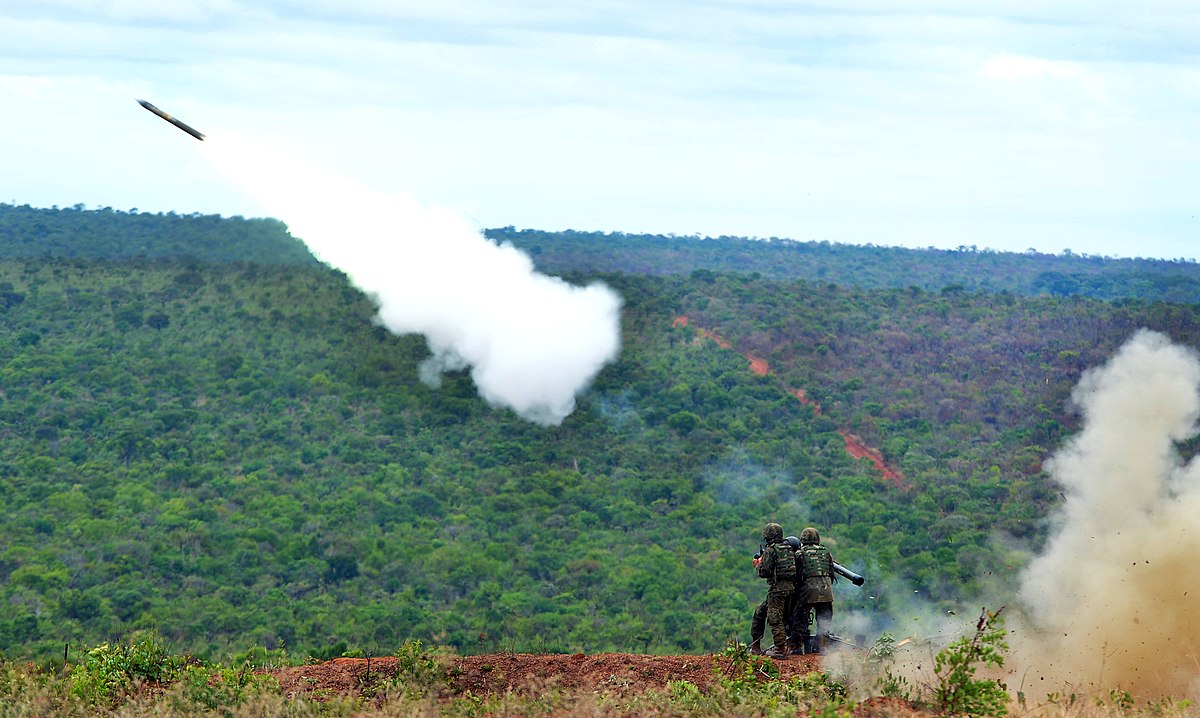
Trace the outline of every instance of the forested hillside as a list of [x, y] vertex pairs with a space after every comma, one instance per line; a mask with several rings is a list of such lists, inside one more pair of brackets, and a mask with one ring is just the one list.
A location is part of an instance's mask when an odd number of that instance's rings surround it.
[[315, 264], [315, 260], [302, 243], [289, 235], [283, 222], [271, 219], [224, 218], [214, 215], [188, 215], [124, 212], [111, 209], [87, 210], [81, 204], [67, 209], [46, 209], [0, 204], [0, 258], [85, 258], [102, 259], [187, 258], [219, 262], [240, 261], [273, 264]]
[[944, 288], [995, 293], [1089, 297], [1109, 300], [1134, 297], [1148, 301], [1200, 303], [1200, 264], [1184, 258], [1172, 261], [1104, 257], [1073, 254], [1049, 255], [1031, 250], [1021, 253], [1001, 253], [967, 244], [952, 250], [845, 245], [821, 241], [798, 241], [775, 238], [749, 240], [745, 238], [644, 235], [566, 231], [554, 233], [506, 227], [488, 230], [488, 236], [497, 241], [508, 241], [530, 253], [545, 271], [619, 272], [654, 275], [689, 274], [694, 271], [754, 273], [773, 279], [799, 279], [864, 288], [918, 288], [936, 292]]
[[[322, 655], [346, 645], [387, 653], [406, 638], [476, 650], [709, 651], [748, 631], [749, 610], [763, 591], [748, 565], [764, 521], [779, 519], [790, 534], [815, 524], [839, 560], [872, 578], [865, 590], [838, 584], [838, 608], [901, 616], [913, 594], [944, 609], [970, 598], [1023, 560], [1012, 546], [1044, 539], [1042, 520], [1058, 499], [1040, 464], [1076, 425], [1066, 399], [1083, 369], [1101, 362], [1139, 326], [1156, 328], [1187, 344], [1200, 345], [1200, 314], [1194, 304], [966, 291], [963, 286], [868, 288], [832, 276], [818, 282], [714, 266], [682, 272], [568, 270], [569, 280], [602, 278], [624, 297], [622, 351], [560, 427], [542, 428], [481, 402], [467, 373], [452, 374], [436, 391], [419, 382], [417, 364], [428, 355], [420, 336], [393, 337], [372, 322], [376, 307], [339, 272], [296, 256], [295, 243], [277, 222], [158, 216], [138, 255], [94, 249], [120, 246], [146, 214], [0, 208], [32, 215], [67, 246], [72, 235], [57, 220], [87, 225], [88, 252], [44, 253], [12, 223], [0, 237], [0, 650], [7, 657], [61, 653], [64, 642], [94, 644], [137, 628], [156, 628], [179, 649], [214, 656], [259, 647]], [[845, 431], [877, 447], [905, 481], [885, 481], [874, 464], [846, 453]], [[247, 225], [261, 228], [268, 256], [238, 255]], [[756, 259], [772, 246], [745, 241], [738, 251]], [[205, 248], [189, 258], [168, 258], [187, 245]]]

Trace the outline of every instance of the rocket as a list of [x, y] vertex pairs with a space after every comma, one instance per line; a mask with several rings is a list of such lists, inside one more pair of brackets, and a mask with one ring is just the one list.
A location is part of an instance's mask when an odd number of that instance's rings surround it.
[[170, 123], [199, 140], [203, 141], [205, 136], [195, 129], [166, 113], [147, 101], [138, 99], [138, 102], [142, 107]]

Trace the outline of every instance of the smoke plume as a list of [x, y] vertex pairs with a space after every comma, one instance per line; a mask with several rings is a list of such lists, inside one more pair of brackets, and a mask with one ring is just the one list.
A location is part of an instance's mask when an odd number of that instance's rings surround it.
[[207, 156], [220, 170], [283, 221], [323, 261], [343, 271], [379, 304], [379, 320], [394, 334], [421, 333], [433, 355], [421, 368], [422, 379], [436, 386], [443, 371], [469, 368], [480, 395], [492, 404], [510, 408], [523, 418], [544, 425], [557, 425], [574, 410], [576, 396], [587, 388], [601, 368], [618, 354], [620, 297], [598, 282], [582, 288], [536, 272], [529, 257], [508, 244], [497, 246], [463, 218], [443, 208], [423, 206], [408, 195], [387, 195], [368, 189], [345, 177], [336, 176], [258, 143], [224, 132], [205, 141]]
[[1083, 416], [1082, 430], [1046, 464], [1066, 499], [1044, 552], [1031, 563], [1022, 578], [1020, 596], [1031, 625], [1017, 627], [1012, 637], [1014, 674], [1008, 684], [1013, 690], [1061, 692], [1065, 686], [1106, 692], [1117, 687], [1146, 699], [1197, 694], [1200, 660], [1200, 461], [1183, 462], [1176, 444], [1195, 435], [1200, 414], [1200, 358], [1193, 350], [1174, 344], [1161, 334], [1143, 330], [1133, 336], [1105, 365], [1086, 373], [1072, 395]]

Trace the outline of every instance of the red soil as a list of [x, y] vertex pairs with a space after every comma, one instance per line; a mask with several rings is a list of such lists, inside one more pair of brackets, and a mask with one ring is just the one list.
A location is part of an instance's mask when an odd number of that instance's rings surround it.
[[816, 415], [822, 415], [822, 409], [820, 403], [808, 397], [806, 391], [801, 388], [797, 389], [791, 389], [790, 392], [804, 405], [812, 406]]
[[[662, 656], [616, 653], [559, 655], [503, 653], [445, 658], [444, 664], [450, 677], [448, 694], [527, 693], [543, 691], [550, 686], [570, 691], [628, 693], [665, 689], [668, 682], [686, 680], [703, 689], [712, 686], [718, 673], [730, 670], [729, 661], [720, 655], [681, 656]], [[285, 695], [352, 695], [395, 676], [399, 667], [395, 656], [383, 656], [375, 658], [340, 658], [317, 664], [275, 669], [269, 672], [278, 680]], [[782, 680], [787, 680], [820, 669], [820, 656], [794, 656], [776, 663]]]
[[[657, 656], [619, 653], [559, 655], [504, 654], [443, 658], [443, 664], [451, 678], [443, 697], [515, 694], [539, 696], [549, 689], [559, 689], [568, 694], [629, 696], [652, 691], [665, 691], [668, 682], [685, 680], [704, 690], [712, 686], [719, 676], [731, 670], [728, 660], [719, 655], [683, 656]], [[272, 670], [286, 696], [324, 700], [337, 696], [375, 695], [383, 681], [394, 678], [399, 668], [395, 656], [371, 658], [341, 658], [322, 663]], [[876, 697], [860, 703], [853, 713], [853, 718], [931, 718], [900, 699]], [[795, 656], [775, 663], [782, 681], [821, 670], [820, 656]], [[763, 672], [760, 680], [773, 680]]]
[[[883, 479], [896, 488], [904, 490], [912, 488], [900, 471], [887, 465], [879, 449], [869, 446], [858, 436], [843, 428], [838, 430], [844, 439], [846, 450], [854, 459], [868, 459], [880, 473]], [[767, 376], [770, 370], [768, 362], [752, 355], [743, 354], [750, 363], [750, 371], [760, 376]], [[804, 404], [813, 407], [816, 414], [820, 415], [822, 411], [819, 403], [809, 398], [803, 388], [795, 388], [786, 390]], [[732, 349], [732, 344], [707, 329], [697, 327], [695, 331], [699, 334], [699, 340], [707, 339], [715, 341], [721, 348]], [[672, 327], [689, 327], [689, 317], [680, 315], [672, 321]]]
[[845, 442], [846, 451], [856, 459], [868, 459], [881, 474], [883, 478], [895, 487], [904, 490], [911, 488], [900, 472], [889, 467], [885, 462], [880, 451], [865, 444], [861, 438], [843, 429], [838, 429]]

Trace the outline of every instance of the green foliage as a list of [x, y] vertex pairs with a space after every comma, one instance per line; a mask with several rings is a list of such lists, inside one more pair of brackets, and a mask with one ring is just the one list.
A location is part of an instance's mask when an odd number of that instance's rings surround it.
[[995, 679], [975, 678], [979, 666], [1004, 667], [1003, 652], [1008, 649], [1002, 615], [1003, 607], [993, 612], [984, 608], [972, 635], [962, 637], [937, 654], [934, 663], [934, 672], [937, 679], [933, 697], [934, 707], [941, 713], [949, 715], [987, 716], [998, 718], [1006, 715], [1008, 699], [1006, 685]]
[[[316, 264], [315, 260], [302, 243], [289, 235], [284, 224], [272, 219], [221, 218], [215, 215], [123, 212], [109, 208], [87, 210], [81, 205], [63, 209], [42, 209], [0, 203], [0, 258], [13, 259], [57, 257], [98, 259], [175, 258], [190, 257], [207, 261], [279, 264]], [[18, 303], [23, 299], [9, 287], [7, 295], [0, 291], [0, 305]]]
[[15, 702], [17, 697], [38, 694], [37, 700], [56, 712], [68, 715], [78, 704], [84, 712], [117, 707], [128, 702], [150, 697], [164, 696], [174, 710], [185, 712], [201, 709], [227, 715], [247, 701], [267, 695], [276, 690], [277, 684], [270, 676], [253, 672], [247, 662], [237, 668], [198, 661], [169, 653], [161, 636], [149, 632], [133, 636], [123, 643], [106, 643], [86, 650], [82, 664], [71, 665], [66, 683], [57, 682], [55, 674], [17, 672], [11, 664], [4, 664], [0, 674], [0, 697], [6, 696]]
[[749, 646], [736, 639], [729, 640], [722, 655], [714, 661], [714, 673], [719, 685], [735, 698], [760, 692], [763, 681], [773, 681], [779, 678], [779, 671], [771, 659], [750, 655]]
[[163, 683], [175, 680], [184, 671], [185, 661], [168, 653], [161, 637], [155, 633], [149, 632], [130, 638], [126, 643], [112, 644], [106, 643], [87, 651], [83, 664], [73, 667], [71, 693], [89, 704], [113, 704], [137, 690], [144, 683]]
[[[67, 644], [92, 646], [124, 631], [157, 629], [181, 651], [211, 659], [261, 645], [268, 656], [315, 655], [340, 645], [381, 656], [410, 638], [459, 650], [713, 652], [731, 632], [743, 630], [763, 587], [747, 562], [765, 518], [780, 520], [788, 533], [818, 525], [841, 563], [874, 577], [897, 577], [937, 602], [957, 602], [1021, 561], [990, 537], [1009, 533], [1036, 547], [1058, 498], [1041, 463], [1077, 425], [1067, 401], [1075, 380], [1143, 325], [1200, 346], [1200, 305], [1002, 294], [929, 288], [851, 288], [847, 276], [876, 277], [858, 286], [880, 287], [912, 258], [883, 250], [721, 240], [711, 245], [680, 237], [661, 244], [704, 271], [657, 275], [622, 238], [612, 246], [532, 236], [571, 281], [605, 280], [623, 296], [621, 356], [601, 372], [561, 427], [534, 426], [477, 398], [469, 372], [450, 373], [436, 391], [418, 381], [418, 366], [429, 354], [422, 337], [391, 335], [372, 322], [378, 308], [339, 272], [316, 263], [279, 222], [16, 208], [0, 212], [0, 437], [0, 643], [6, 656], [44, 660]], [[898, 595], [838, 585], [838, 609], [903, 610]], [[886, 481], [871, 462], [850, 457], [843, 432], [859, 435], [903, 475], [903, 484]], [[816, 281], [770, 273], [760, 265], [801, 254], [832, 270]], [[951, 259], [993, 278], [1012, 258], [964, 253]], [[587, 262], [610, 251], [629, 254], [618, 274], [598, 274]], [[747, 353], [770, 364], [765, 377], [749, 371]], [[731, 271], [729, 248], [754, 270]], [[1185, 278], [1191, 267], [1170, 266], [1160, 274]]]
[[[1107, 703], [1120, 712], [1127, 713], [1136, 705], [1132, 695], [1127, 691], [1116, 689], [1110, 689]], [[1104, 700], [1098, 700], [1098, 705], [1104, 705]]]
[[918, 695], [915, 688], [905, 676], [894, 671], [894, 664], [896, 653], [896, 641], [890, 633], [885, 632], [877, 640], [868, 653], [867, 659], [868, 667], [868, 675], [875, 677], [876, 688], [882, 696], [898, 698], [907, 701], [914, 701]]
[[714, 659], [715, 687], [710, 693], [703, 693], [686, 681], [673, 683], [668, 687], [672, 702], [689, 710], [708, 711], [719, 715], [733, 707], [751, 705], [769, 714], [794, 715], [799, 709], [828, 718], [849, 718], [856, 704], [848, 700], [848, 687], [825, 673], [814, 672], [785, 681], [780, 679], [779, 668], [769, 659], [751, 655], [746, 644], [734, 639], [727, 642], [724, 652]]
[[824, 672], [816, 671], [794, 678], [785, 685], [785, 696], [790, 695], [793, 700], [806, 702], [817, 712], [830, 717], [849, 715], [857, 705], [848, 699], [849, 689], [845, 683]]
[[1160, 699], [1147, 701], [1144, 712], [1148, 718], [1162, 718], [1166, 716], [1184, 716], [1193, 710], [1194, 701], [1187, 699], [1176, 699], [1168, 696]]
[[489, 237], [498, 242], [509, 242], [533, 255], [540, 270], [555, 273], [569, 271], [687, 276], [694, 285], [718, 284], [720, 275], [735, 273], [775, 280], [829, 283], [867, 289], [918, 289], [953, 298], [976, 292], [1115, 300], [1125, 298], [1192, 304], [1200, 301], [1200, 265], [1193, 260], [1124, 259], [1068, 253], [1053, 255], [1030, 250], [1022, 253], [998, 252], [966, 245], [955, 249], [919, 249], [768, 238], [674, 236], [567, 231], [553, 232], [507, 227], [486, 230]]
[[252, 672], [248, 663], [238, 668], [216, 664], [196, 664], [188, 663], [178, 678], [179, 685], [173, 695], [173, 702], [178, 710], [196, 707], [226, 715], [247, 702], [276, 691], [277, 683], [272, 677]]
[[427, 650], [419, 640], [406, 640], [396, 652], [397, 668], [391, 688], [409, 699], [437, 695], [448, 683], [450, 677], [442, 663], [436, 656]]

